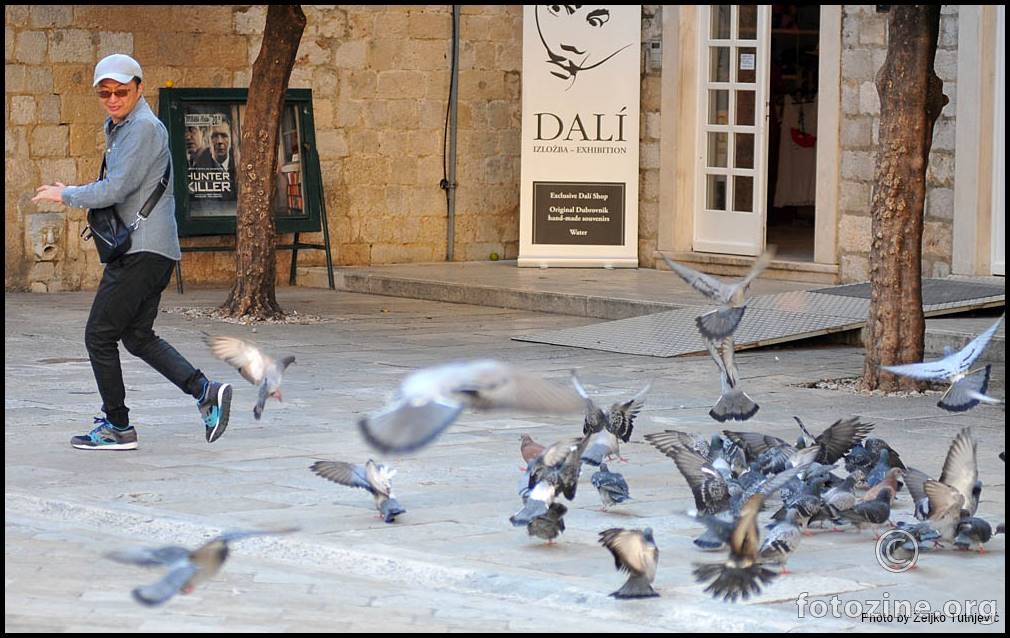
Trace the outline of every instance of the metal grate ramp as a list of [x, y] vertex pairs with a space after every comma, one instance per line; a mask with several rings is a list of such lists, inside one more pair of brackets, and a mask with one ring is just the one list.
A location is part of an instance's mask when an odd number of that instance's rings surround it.
[[[869, 284], [857, 284], [809, 291], [795, 291], [751, 298], [736, 335], [736, 351], [862, 328], [869, 310]], [[667, 357], [706, 352], [704, 343], [694, 323], [695, 317], [716, 306], [690, 307], [580, 327], [538, 332], [512, 338], [516, 340], [591, 349], [627, 354]], [[1005, 304], [1005, 286], [953, 280], [923, 280], [924, 312], [927, 318]]]

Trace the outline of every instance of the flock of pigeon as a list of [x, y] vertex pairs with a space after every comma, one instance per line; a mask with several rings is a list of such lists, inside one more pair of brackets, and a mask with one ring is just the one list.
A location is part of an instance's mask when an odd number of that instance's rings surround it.
[[[912, 497], [916, 522], [898, 522], [905, 534], [878, 545], [881, 558], [893, 564], [943, 544], [980, 551], [994, 533], [991, 524], [976, 515], [983, 482], [978, 477], [977, 444], [969, 428], [955, 436], [938, 479], [906, 465], [888, 442], [870, 435], [874, 426], [856, 417], [841, 419], [814, 437], [796, 416], [802, 433], [795, 445], [763, 433], [726, 430], [707, 436], [674, 430], [645, 434], [644, 439], [674, 462], [693, 494], [697, 520], [707, 528], [694, 542], [701, 551], [728, 551], [728, 560], [694, 565], [693, 575], [713, 596], [730, 602], [747, 598], [787, 570], [787, 562], [812, 524], [879, 528], [890, 524], [892, 503], [903, 485]], [[522, 506], [508, 521], [551, 544], [565, 531], [566, 500], [574, 500], [583, 464], [596, 468], [591, 477], [605, 511], [631, 499], [626, 478], [608, 468], [607, 459], [621, 459], [620, 444], [628, 442], [651, 385], [603, 410], [592, 400], [573, 371], [571, 385], [559, 384], [495, 359], [454, 362], [416, 370], [404, 378], [394, 398], [383, 409], [358, 419], [357, 427], [370, 447], [382, 454], [407, 454], [433, 443], [464, 411], [515, 410], [535, 414], [584, 414], [582, 434], [544, 446], [522, 434], [519, 449], [525, 464], [519, 490]], [[746, 277], [731, 286], [665, 258], [671, 270], [720, 306], [697, 317], [696, 324], [720, 373], [721, 395], [709, 414], [716, 421], [746, 421], [760, 408], [740, 387], [732, 338], [744, 315], [749, 285], [771, 261], [773, 252], [762, 254]], [[124, 563], [168, 568], [162, 580], [132, 590], [136, 601], [155, 606], [215, 576], [228, 556], [230, 543], [252, 536], [295, 532], [297, 527], [279, 530], [226, 532], [193, 551], [179, 546], [111, 552], [107, 557]], [[939, 361], [881, 367], [891, 373], [951, 384], [937, 405], [949, 411], [963, 411], [982, 403], [1003, 403], [986, 395], [991, 368], [970, 369], [1001, 323], [1003, 317], [958, 352], [948, 351]], [[619, 598], [653, 598], [659, 552], [652, 529], [612, 528], [599, 532], [599, 543], [613, 555], [616, 568], [630, 574], [622, 587], [610, 595]], [[295, 357], [276, 359], [240, 338], [207, 335], [205, 340], [215, 356], [228, 363], [259, 390], [253, 416], [260, 420], [268, 398], [281, 399], [282, 376]], [[340, 461], [317, 461], [308, 468], [322, 478], [371, 493], [379, 516], [388, 524], [406, 511], [392, 493], [393, 468], [370, 459], [364, 465]], [[759, 515], [776, 495], [781, 501], [762, 534]]]

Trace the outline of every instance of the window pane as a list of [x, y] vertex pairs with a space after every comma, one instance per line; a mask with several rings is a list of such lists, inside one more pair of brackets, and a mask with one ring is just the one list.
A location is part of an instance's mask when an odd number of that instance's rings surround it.
[[727, 179], [725, 175], [706, 175], [707, 187], [706, 209], [715, 210], [726, 211], [726, 193]]
[[752, 134], [738, 133], [735, 136], [735, 155], [734, 168], [754, 168], [754, 150], [755, 136]]
[[756, 78], [756, 48], [750, 47], [743, 47], [738, 49], [738, 61], [737, 68], [738, 72], [737, 81], [744, 83], [754, 83]]
[[730, 47], [711, 47], [710, 70], [710, 81], [717, 82], [730, 82]]
[[730, 38], [731, 13], [731, 5], [716, 5], [711, 8], [711, 30], [710, 37], [713, 39], [726, 39]]
[[756, 40], [757, 32], [757, 5], [739, 5], [738, 14], [738, 39]]
[[728, 113], [729, 99], [729, 90], [709, 90], [709, 115], [708, 124], [722, 124], [724, 125], [729, 123]]
[[727, 167], [728, 145], [728, 133], [709, 133], [708, 135], [708, 143], [707, 166], [712, 167]]
[[734, 176], [734, 203], [733, 210], [741, 212], [753, 212], [753, 190], [754, 178], [747, 176]]
[[736, 91], [737, 100], [735, 117], [737, 125], [746, 125], [751, 126], [755, 124], [755, 91]]

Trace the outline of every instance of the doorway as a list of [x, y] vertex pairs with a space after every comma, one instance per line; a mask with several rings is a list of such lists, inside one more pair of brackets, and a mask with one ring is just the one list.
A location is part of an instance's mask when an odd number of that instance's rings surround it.
[[818, 69], [819, 65], [820, 7], [816, 5], [772, 5], [771, 18], [769, 100], [768, 169], [766, 243], [776, 245], [779, 260], [814, 262], [817, 153]]

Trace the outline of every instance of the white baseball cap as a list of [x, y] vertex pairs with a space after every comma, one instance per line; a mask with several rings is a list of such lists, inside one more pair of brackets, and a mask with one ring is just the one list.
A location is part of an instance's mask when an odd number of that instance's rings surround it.
[[142, 78], [142, 71], [138, 62], [130, 56], [123, 54], [112, 54], [99, 61], [95, 68], [93, 86], [97, 86], [103, 79], [111, 79], [122, 84], [127, 84], [135, 77]]

